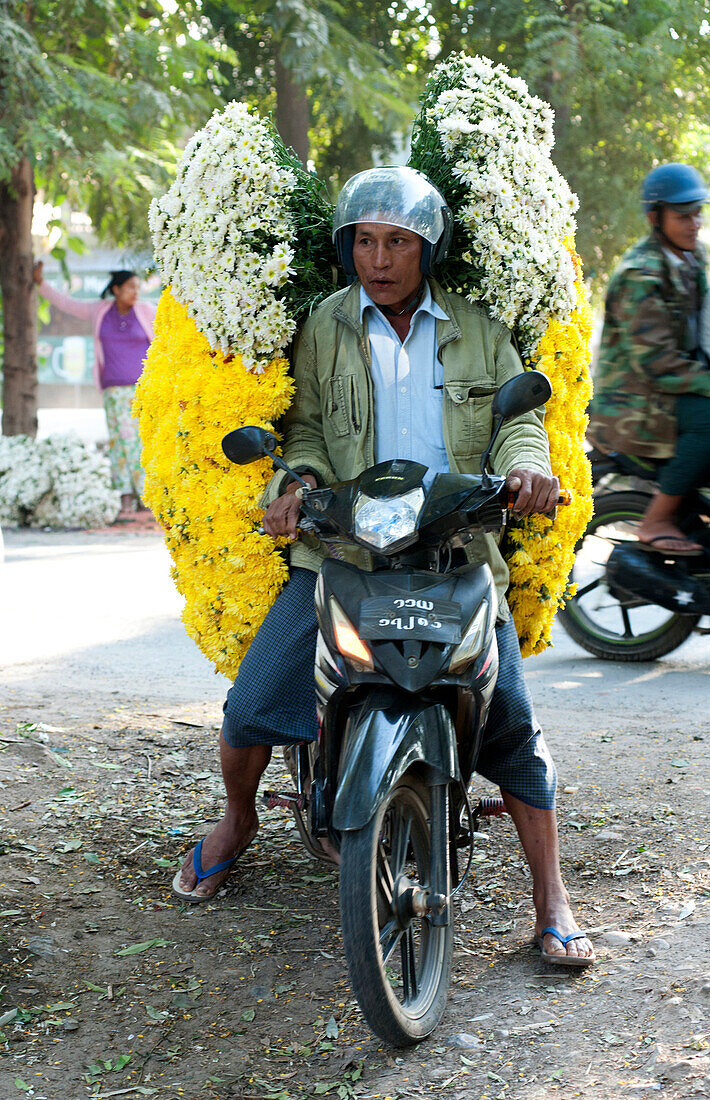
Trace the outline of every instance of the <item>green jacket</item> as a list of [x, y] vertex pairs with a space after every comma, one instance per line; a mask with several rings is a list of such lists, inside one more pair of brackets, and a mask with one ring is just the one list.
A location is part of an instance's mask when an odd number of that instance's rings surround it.
[[[360, 286], [356, 283], [326, 299], [305, 323], [296, 341], [293, 361], [296, 390], [294, 401], [284, 420], [284, 457], [292, 468], [310, 468], [324, 485], [353, 478], [374, 463], [374, 400], [368, 335], [360, 320]], [[444, 368], [444, 439], [451, 472], [480, 473], [480, 459], [490, 437], [492, 424], [491, 405], [496, 388], [523, 369], [507, 328], [489, 317], [485, 310], [458, 295], [446, 293], [434, 280], [430, 281], [433, 298], [451, 320], [437, 322], [438, 354]], [[517, 466], [550, 475], [549, 448], [541, 412], [533, 412], [503, 426], [491, 456], [494, 472], [506, 475]], [[471, 561], [488, 561], [496, 581], [503, 619], [508, 616], [503, 596], [508, 585], [508, 570], [492, 535], [483, 535], [472, 544]], [[317, 569], [324, 555], [319, 546], [307, 545], [305, 537], [291, 547], [291, 565]], [[265, 507], [282, 492], [287, 474], [276, 473], [261, 502]]]
[[673, 456], [677, 431], [676, 396], [689, 393], [710, 396], [710, 373], [704, 360], [694, 358], [688, 343], [687, 317], [693, 305], [701, 302], [707, 291], [704, 254], [700, 249], [695, 253], [698, 266], [693, 304], [677, 270], [672, 266], [654, 233], [631, 248], [612, 276], [607, 294], [603, 331], [594, 377], [594, 397], [590, 406], [589, 438], [603, 452], [617, 451], [635, 456], [663, 459]]

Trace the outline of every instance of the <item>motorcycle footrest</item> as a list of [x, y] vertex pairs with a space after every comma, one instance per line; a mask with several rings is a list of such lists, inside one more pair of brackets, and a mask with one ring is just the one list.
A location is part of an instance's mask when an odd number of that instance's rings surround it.
[[481, 818], [490, 818], [505, 815], [507, 812], [503, 799], [499, 797], [484, 797], [479, 800], [473, 811], [473, 820], [476, 825]]
[[294, 791], [280, 791], [268, 790], [262, 793], [263, 800], [268, 808], [271, 809], [278, 807], [290, 810], [296, 809], [302, 812], [306, 806], [306, 799], [304, 794], [299, 794]]

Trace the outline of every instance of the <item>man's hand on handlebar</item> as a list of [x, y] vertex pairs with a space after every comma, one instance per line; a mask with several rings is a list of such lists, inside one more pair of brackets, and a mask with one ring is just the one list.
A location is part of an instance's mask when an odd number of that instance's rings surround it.
[[535, 513], [554, 515], [556, 507], [560, 501], [560, 492], [558, 479], [532, 470], [516, 468], [507, 477], [506, 484], [510, 492], [516, 494], [513, 510], [515, 516], [526, 516]]
[[[517, 495], [513, 511], [516, 516], [525, 516], [535, 513], [553, 515], [560, 500], [559, 480], [534, 471], [517, 468], [508, 475], [506, 483], [510, 492]], [[301, 499], [296, 494], [299, 487], [298, 482], [291, 482], [283, 494], [273, 501], [264, 514], [263, 523], [263, 532], [273, 538], [284, 537], [294, 540], [298, 537], [298, 524], [301, 508]], [[317, 485], [316, 479], [311, 475], [305, 475], [303, 479], [312, 489]]]
[[[293, 480], [288, 486], [285, 492], [270, 504], [264, 515], [262, 527], [264, 532], [273, 538], [284, 536], [292, 540], [297, 538], [298, 521], [301, 508], [301, 500], [296, 494], [296, 490], [301, 486]], [[318, 481], [311, 475], [304, 475], [303, 479], [312, 488], [316, 487]]]

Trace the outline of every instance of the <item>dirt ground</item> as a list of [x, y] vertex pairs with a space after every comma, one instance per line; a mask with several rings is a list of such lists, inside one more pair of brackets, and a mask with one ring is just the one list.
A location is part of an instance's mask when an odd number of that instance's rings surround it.
[[[708, 1025], [710, 1018], [710, 840], [707, 810], [709, 724], [694, 734], [652, 732], [643, 721], [623, 733], [598, 726], [573, 744], [554, 744], [562, 779], [560, 816], [565, 875], [582, 920], [592, 931], [600, 961], [580, 975], [542, 965], [530, 943], [529, 883], [509, 820], [495, 820], [476, 854], [475, 870], [458, 908], [454, 976], [448, 1012], [434, 1037], [408, 1053], [389, 1051], [370, 1036], [350, 995], [339, 935], [337, 871], [307, 858], [283, 810], [263, 811], [260, 835], [224, 895], [205, 907], [187, 908], [170, 896], [168, 885], [182, 851], [220, 811], [214, 714], [154, 713], [126, 704], [99, 714], [78, 696], [62, 707], [49, 703], [1, 711], [0, 782], [2, 786], [0, 1096], [70, 1100], [91, 1095], [294, 1099], [323, 1094], [386, 1098], [429, 1095], [536, 1100], [546, 1097], [707, 1096], [710, 1092]], [[272, 783], [282, 782], [283, 765], [274, 761]]]
[[[572, 737], [553, 706], [542, 716], [560, 773], [560, 827], [564, 872], [581, 924], [591, 930], [599, 961], [588, 972], [567, 972], [542, 964], [531, 941], [530, 881], [509, 819], [495, 820], [476, 850], [474, 871], [457, 906], [456, 949], [448, 1010], [434, 1037], [408, 1052], [388, 1050], [368, 1033], [350, 992], [339, 930], [337, 871], [307, 857], [284, 810], [262, 811], [262, 830], [226, 889], [212, 904], [187, 908], [168, 889], [181, 856], [222, 809], [216, 750], [219, 712], [214, 704], [166, 706], [127, 695], [72, 690], [62, 694], [15, 689], [0, 699], [0, 1100], [77, 1100], [90, 1096], [246, 1100], [297, 1100], [326, 1094], [341, 1100], [440, 1096], [481, 1100], [543, 1100], [548, 1097], [707, 1097], [710, 1093], [710, 769], [710, 723], [707, 712], [683, 713], [682, 704], [669, 703], [669, 718], [619, 716], [610, 706], [579, 714]], [[286, 783], [281, 758], [271, 763], [270, 785]]]

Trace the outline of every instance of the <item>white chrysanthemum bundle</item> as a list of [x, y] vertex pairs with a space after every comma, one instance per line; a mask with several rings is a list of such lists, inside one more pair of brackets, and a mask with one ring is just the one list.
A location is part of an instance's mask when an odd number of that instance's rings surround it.
[[491, 314], [512, 328], [527, 364], [547, 373], [554, 389], [545, 414], [552, 469], [572, 496], [571, 506], [559, 509], [555, 521], [537, 515], [509, 528], [507, 550], [511, 581], [508, 597], [524, 656], [542, 651], [549, 643], [554, 613], [564, 603], [574, 550], [591, 516], [591, 475], [583, 444], [587, 420], [585, 413], [591, 390], [588, 366], [591, 317], [574, 242], [574, 212], [578, 202], [552, 162], [553, 113], [547, 104], [529, 93], [526, 84], [486, 58], [458, 55], [437, 66], [427, 84], [414, 130], [411, 165], [426, 173], [444, 194], [454, 214], [455, 228], [452, 249], [440, 275], [444, 287], [486, 304]]
[[112, 489], [109, 460], [94, 448], [86, 445], [73, 433], [53, 435], [40, 442], [26, 436], [0, 437], [0, 523], [17, 526], [65, 528], [83, 528], [105, 526], [115, 520], [120, 508], [120, 494]]
[[553, 145], [553, 113], [549, 105], [529, 93], [524, 81], [510, 76], [508, 70], [484, 57], [457, 55], [435, 68], [422, 99], [422, 110], [415, 124], [410, 163], [428, 175], [446, 195], [455, 213], [456, 229], [453, 265], [444, 270], [444, 282], [476, 301], [484, 301], [493, 315], [518, 333], [526, 355], [533, 355], [551, 319], [567, 320], [576, 304], [575, 268], [569, 251], [559, 244], [573, 234], [577, 199], [550, 159]]
[[239, 354], [246, 369], [259, 371], [288, 343], [296, 326], [284, 300], [275, 294], [288, 280], [294, 255], [292, 245], [296, 232], [289, 202], [298, 182], [295, 174], [277, 155], [271, 126], [250, 112], [246, 104], [235, 102], [214, 114], [207, 125], [191, 139], [181, 158], [175, 180], [166, 194], [152, 203], [149, 220], [157, 259], [164, 283], [170, 284], [174, 297], [183, 303], [212, 348]]

